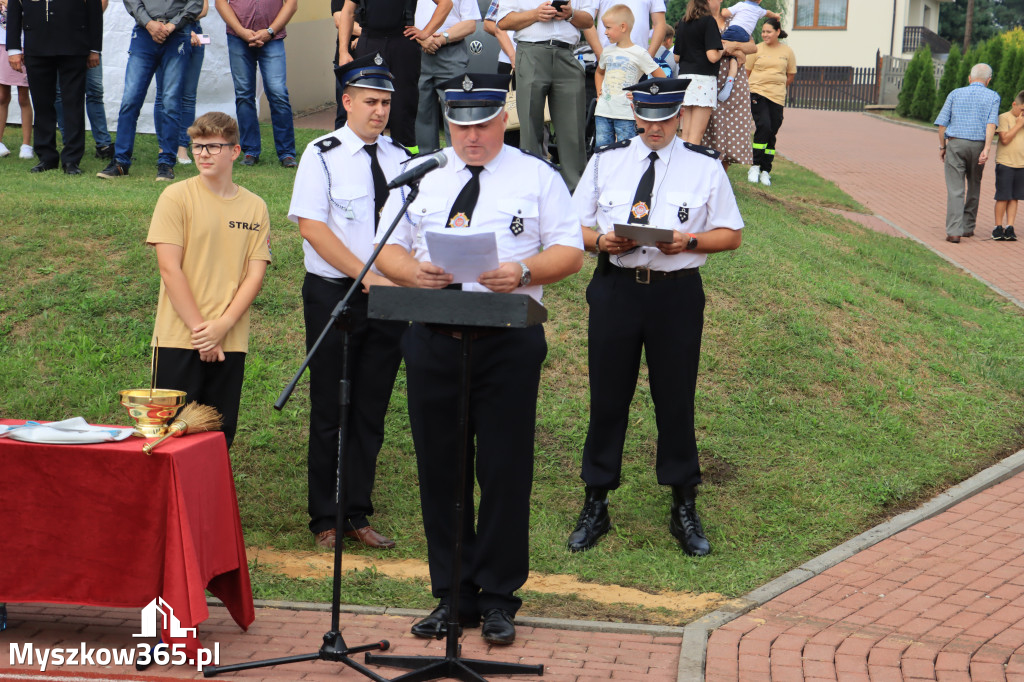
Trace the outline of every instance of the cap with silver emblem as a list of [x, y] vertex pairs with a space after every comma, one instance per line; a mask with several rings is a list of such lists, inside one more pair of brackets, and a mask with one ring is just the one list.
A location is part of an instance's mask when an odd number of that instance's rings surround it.
[[688, 78], [653, 78], [622, 89], [633, 93], [633, 108], [637, 117], [649, 121], [659, 121], [669, 119], [676, 115], [682, 105], [686, 89], [690, 82]]
[[485, 122], [494, 118], [503, 111], [511, 77], [507, 74], [463, 74], [441, 84], [445, 101], [445, 117], [449, 123], [457, 125], [471, 125]]
[[378, 53], [371, 55], [366, 55], [334, 69], [336, 78], [343, 89], [350, 86], [362, 87], [393, 92], [395, 88], [393, 84], [394, 78], [382, 56]]

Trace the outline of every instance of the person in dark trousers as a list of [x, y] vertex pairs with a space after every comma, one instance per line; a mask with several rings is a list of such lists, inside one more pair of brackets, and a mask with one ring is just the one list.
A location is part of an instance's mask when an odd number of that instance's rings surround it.
[[[391, 138], [413, 152], [417, 153], [415, 128], [418, 104], [418, 83], [420, 75], [421, 42], [431, 37], [442, 24], [452, 8], [452, 0], [434, 0], [436, 7], [430, 21], [421, 29], [415, 28], [416, 0], [347, 0], [342, 7], [338, 21], [338, 65], [343, 66], [353, 59], [379, 53], [390, 66], [395, 88], [392, 103], [389, 124]], [[361, 29], [354, 56], [350, 51], [350, 42], [355, 22]]]
[[[10, 67], [18, 72], [28, 71], [30, 96], [35, 110], [34, 125], [34, 150], [40, 162], [29, 170], [37, 173], [62, 167], [67, 175], [81, 175], [79, 164], [84, 153], [85, 135], [85, 86], [87, 69], [98, 67], [102, 47], [102, 6], [100, 0], [50, 0], [43, 2], [32, 0], [10, 0], [8, 6], [6, 46]], [[55, 104], [58, 79], [63, 89], [66, 132], [63, 149], [58, 153], [56, 142], [57, 116]], [[22, 31], [26, 40], [22, 45]]]
[[[655, 79], [632, 85], [634, 114], [641, 135], [599, 150], [592, 158], [573, 197], [587, 249], [599, 253], [598, 265], [586, 294], [589, 305], [588, 352], [591, 405], [581, 476], [585, 485], [585, 503], [566, 545], [573, 553], [591, 548], [609, 529], [608, 494], [619, 487], [629, 408], [636, 387], [642, 353], [646, 358], [658, 432], [655, 472], [659, 484], [672, 487], [669, 530], [687, 555], [704, 556], [711, 551], [694, 503], [701, 477], [694, 425], [694, 401], [700, 353], [705, 298], [699, 269], [709, 254], [739, 248], [743, 224], [731, 186], [714, 150], [685, 142], [676, 137], [687, 79]], [[648, 246], [616, 234], [615, 224], [630, 223], [673, 230], [673, 240]]]
[[[527, 581], [529, 565], [529, 523], [537, 397], [541, 367], [547, 349], [542, 326], [487, 330], [474, 340], [470, 384], [470, 437], [465, 490], [455, 490], [461, 432], [458, 427], [462, 342], [450, 328], [413, 324], [402, 343], [408, 378], [409, 415], [416, 452], [432, 591], [440, 603], [432, 613], [412, 626], [412, 634], [427, 639], [446, 635], [452, 589], [459, 590], [459, 619], [465, 627], [482, 623], [482, 639], [494, 645], [510, 645], [516, 637], [514, 618], [522, 600], [514, 594]], [[432, 261], [425, 235], [495, 235], [499, 266], [461, 284], [463, 290], [529, 295], [540, 301], [543, 285], [556, 282], [580, 270], [583, 258], [579, 226], [566, 186], [556, 170], [546, 162], [503, 144], [507, 115], [503, 112], [510, 76], [474, 73], [462, 75], [442, 85], [453, 144], [444, 150], [447, 164], [422, 178], [420, 197], [410, 206], [378, 258], [383, 273], [402, 286], [437, 289], [452, 285], [454, 276]], [[459, 498], [466, 509], [461, 556], [454, 556], [453, 506]], [[398, 213], [404, 198], [397, 190], [390, 195], [381, 218], [378, 240]], [[455, 561], [462, 563], [462, 584], [451, 586], [451, 570]], [[474, 525], [473, 473], [480, 486], [480, 504]]]
[[753, 164], [748, 171], [747, 180], [752, 183], [759, 183], [765, 186], [771, 186], [771, 173], [776, 152], [776, 138], [782, 124], [788, 89], [795, 79], [797, 68], [796, 58], [791, 48], [779, 41], [788, 35], [781, 27], [779, 20], [768, 17], [762, 25], [762, 42], [757, 45], [757, 51], [747, 56], [745, 68], [748, 76], [751, 110], [755, 125], [753, 141]]
[[[371, 254], [379, 213], [387, 196], [386, 182], [400, 172], [400, 163], [409, 157], [405, 149], [381, 134], [387, 124], [394, 91], [393, 77], [384, 59], [378, 53], [350, 61], [336, 70], [348, 115], [345, 127], [311, 141], [300, 159], [288, 218], [298, 223], [302, 235], [306, 275], [302, 290], [307, 350], [311, 349], [339, 301], [343, 298]], [[308, 454], [308, 496], [309, 526], [319, 547], [332, 548], [339, 532], [367, 546], [379, 549], [393, 549], [395, 542], [373, 529], [368, 519], [374, 512], [371, 500], [378, 454], [383, 442], [385, 416], [401, 358], [399, 342], [408, 324], [375, 320], [359, 321], [350, 334], [349, 367], [351, 394], [343, 476], [345, 529], [336, 529], [336, 496], [342, 332], [333, 328], [310, 363], [310, 424]], [[374, 269], [363, 279], [363, 289], [349, 300], [355, 317], [366, 317], [369, 288], [390, 283]]]

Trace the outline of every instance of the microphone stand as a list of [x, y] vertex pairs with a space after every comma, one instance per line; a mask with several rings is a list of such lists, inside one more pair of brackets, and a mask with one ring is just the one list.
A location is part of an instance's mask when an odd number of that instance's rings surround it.
[[335, 544], [331, 620], [331, 629], [323, 635], [323, 643], [319, 650], [312, 653], [220, 666], [205, 667], [202, 674], [208, 678], [222, 673], [315, 660], [323, 660], [341, 662], [376, 682], [390, 682], [386, 679], [353, 659], [351, 655], [372, 650], [388, 651], [390, 643], [386, 640], [349, 648], [342, 637], [340, 625], [340, 592], [343, 537], [340, 531], [344, 528], [343, 469], [351, 394], [351, 383], [349, 377], [349, 354], [350, 332], [357, 321], [348, 304], [353, 294], [361, 289], [361, 283], [409, 206], [419, 194], [419, 180], [411, 181], [409, 195], [379, 243], [345, 295], [334, 308], [329, 319], [298, 370], [273, 406], [280, 411], [287, 402], [295, 387], [332, 327], [336, 325], [342, 330], [342, 372], [339, 384], [339, 399], [338, 459], [336, 477], [336, 528], [340, 533]]

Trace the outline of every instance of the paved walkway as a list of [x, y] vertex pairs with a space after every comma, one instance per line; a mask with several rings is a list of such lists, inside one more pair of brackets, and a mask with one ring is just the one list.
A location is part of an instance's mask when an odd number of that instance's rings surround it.
[[[766, 681], [779, 682], [802, 681], [878, 682], [936, 680], [943, 682], [1024, 682], [1024, 474], [1019, 474], [864, 550], [785, 591], [760, 607], [714, 630], [708, 640], [705, 671], [707, 682]], [[861, 114], [787, 110], [778, 145], [781, 154], [832, 181], [876, 214], [864, 224], [893, 226], [1020, 302], [1024, 300], [1021, 244], [990, 240], [995, 167], [986, 168], [977, 235], [956, 245], [944, 241], [945, 188], [935, 132], [899, 125]]]
[[[894, 123], [861, 113], [829, 112], [787, 108], [777, 144], [779, 154], [831, 181], [878, 216], [994, 287], [1024, 308], [1024, 242], [996, 242], [991, 239], [994, 216], [994, 152], [984, 173], [976, 236], [954, 245], [945, 241], [945, 184], [936, 131]], [[1024, 211], [1017, 222], [1024, 223]]]
[[[542, 619], [521, 619], [513, 646], [493, 648], [481, 640], [479, 629], [471, 629], [462, 639], [462, 657], [545, 665], [544, 680], [551, 682], [594, 682], [612, 680], [672, 682], [677, 679], [682, 632], [679, 628], [557, 622], [546, 622]], [[39, 665], [12, 664], [10, 646], [15, 642], [23, 653], [26, 643], [32, 643], [36, 649], [89, 647], [134, 649], [142, 640], [131, 637], [141, 629], [138, 609], [111, 609], [69, 605], [9, 604], [9, 628], [0, 634], [0, 682], [45, 679], [33, 675]], [[248, 633], [242, 633], [223, 607], [212, 607], [210, 618], [199, 626], [199, 638], [206, 649], [219, 644], [221, 665], [317, 652], [331, 621], [329, 612], [260, 607]], [[402, 610], [383, 615], [380, 609], [364, 609], [362, 613], [341, 613], [342, 634], [349, 648], [385, 639], [391, 643], [389, 653], [401, 655], [445, 655], [445, 641], [417, 639], [408, 632], [411, 624], [425, 613]], [[224, 674], [220, 679], [291, 681], [300, 680], [367, 680], [340, 662], [314, 661]], [[48, 673], [69, 681], [73, 675], [90, 674], [95, 679], [128, 680], [165, 680], [169, 678], [203, 678], [190, 666], [154, 666], [140, 674], [131, 666], [119, 665], [49, 666]], [[404, 672], [397, 668], [372, 667], [378, 674], [391, 679]], [[352, 657], [362, 664], [363, 654]], [[524, 680], [539, 679], [534, 676], [522, 676]], [[565, 629], [582, 627], [588, 630]]]

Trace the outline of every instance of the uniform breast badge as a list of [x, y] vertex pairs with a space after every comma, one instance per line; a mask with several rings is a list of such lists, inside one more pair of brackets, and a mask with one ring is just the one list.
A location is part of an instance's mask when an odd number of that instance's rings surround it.
[[469, 219], [464, 212], [458, 212], [452, 217], [447, 226], [450, 228], [463, 228], [469, 226]]
[[519, 236], [524, 230], [524, 222], [522, 218], [518, 216], [513, 217], [509, 228], [514, 236]]
[[680, 223], [685, 223], [688, 219], [689, 215], [689, 211], [687, 207], [682, 207], [678, 209], [677, 215]]
[[643, 219], [649, 214], [650, 210], [648, 204], [642, 201], [638, 201], [632, 206], [631, 213], [634, 218], [639, 219]]

